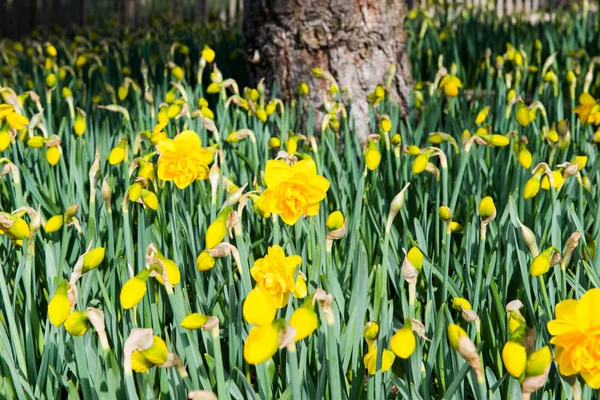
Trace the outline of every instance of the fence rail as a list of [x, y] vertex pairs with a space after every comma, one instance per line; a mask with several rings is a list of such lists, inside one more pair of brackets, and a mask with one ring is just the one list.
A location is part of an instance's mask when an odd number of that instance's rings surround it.
[[0, 0], [0, 38], [5, 37], [18, 38], [29, 34], [37, 27], [49, 27], [60, 26], [64, 28], [72, 26], [83, 26], [103, 19], [107, 20], [112, 19], [121, 24], [143, 26], [151, 23], [154, 17], [177, 17], [184, 18], [190, 21], [207, 21], [210, 15], [232, 24], [239, 19], [243, 6], [243, 0]]
[[[191, 21], [207, 21], [210, 15], [228, 23], [233, 23], [239, 20], [243, 7], [243, 0], [0, 0], [0, 38], [6, 37], [17, 38], [30, 34], [37, 26], [48, 27], [59, 26], [63, 27], [82, 26], [103, 19], [113, 19], [122, 24], [142, 26], [150, 23], [156, 16], [171, 17], [181, 17]], [[516, 14], [528, 16], [536, 14], [543, 10], [551, 10], [562, 4], [574, 2], [571, 0], [436, 0], [407, 0], [411, 7], [419, 6], [429, 8], [433, 13], [438, 7], [459, 6], [489, 7], [497, 12], [499, 17]]]

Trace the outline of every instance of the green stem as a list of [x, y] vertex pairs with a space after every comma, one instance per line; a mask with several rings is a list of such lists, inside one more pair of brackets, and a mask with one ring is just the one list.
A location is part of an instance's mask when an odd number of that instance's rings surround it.
[[225, 388], [225, 384], [223, 364], [222, 356], [221, 351], [220, 342], [219, 325], [212, 329], [213, 347], [215, 361], [216, 371], [217, 390], [217, 394], [219, 399], [228, 399], [229, 397], [226, 392]]
[[451, 232], [450, 228], [449, 223], [446, 223], [446, 232], [444, 246], [444, 270], [443, 283], [442, 290], [441, 303], [446, 303], [447, 299], [447, 294], [449, 275], [450, 252], [451, 242]]
[[330, 399], [342, 399], [340, 378], [339, 371], [339, 366], [340, 366], [337, 348], [337, 342], [334, 322], [328, 324], [327, 329], [327, 351], [329, 371], [330, 391]]
[[452, 195], [450, 202], [448, 206], [451, 210], [455, 210], [456, 203], [462, 186], [462, 182], [465, 170], [468, 163], [470, 151], [462, 151], [461, 158], [458, 172], [456, 176], [456, 180], [453, 186], [453, 190]]
[[300, 372], [298, 368], [298, 363], [296, 350], [296, 346], [294, 340], [287, 346], [288, 354], [288, 359], [290, 371], [291, 378], [292, 394], [292, 399], [301, 399], [302, 397], [301, 393], [300, 378]]
[[480, 302], [479, 300], [483, 273], [486, 238], [485, 232], [483, 230], [484, 229], [482, 226], [482, 231], [480, 237], [480, 245], [479, 249], [477, 269], [475, 283], [473, 302], [473, 308], [476, 313], [479, 307]]

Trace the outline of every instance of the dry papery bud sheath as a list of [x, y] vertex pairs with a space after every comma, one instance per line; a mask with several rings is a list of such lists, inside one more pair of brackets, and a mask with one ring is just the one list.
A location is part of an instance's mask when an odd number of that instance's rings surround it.
[[578, 232], [573, 232], [570, 237], [569, 237], [565, 246], [565, 252], [563, 257], [561, 261], [561, 268], [564, 272], [571, 258], [574, 249], [578, 247], [581, 234]]
[[394, 219], [403, 206], [405, 199], [405, 193], [409, 186], [410, 186], [410, 182], [408, 182], [399, 193], [395, 196], [390, 204], [390, 209], [386, 225], [386, 232], [389, 232]]
[[335, 320], [332, 308], [332, 295], [327, 293], [322, 289], [318, 288], [315, 292], [313, 296], [313, 303], [318, 302], [321, 309], [328, 325], [333, 325], [335, 322]]

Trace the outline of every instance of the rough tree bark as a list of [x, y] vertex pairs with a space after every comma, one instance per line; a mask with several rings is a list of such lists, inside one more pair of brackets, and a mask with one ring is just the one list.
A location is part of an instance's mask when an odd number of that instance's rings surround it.
[[278, 80], [279, 95], [284, 101], [293, 97], [301, 80], [309, 83], [311, 90], [311, 101], [318, 109], [323, 107], [323, 91], [327, 89], [327, 82], [314, 78], [310, 71], [316, 66], [330, 72], [336, 79], [341, 88], [348, 87], [352, 93], [352, 112], [359, 137], [362, 141], [369, 133], [367, 95], [379, 84], [384, 82], [387, 70], [392, 63], [398, 65], [391, 94], [402, 104], [403, 112], [407, 109], [411, 80], [410, 67], [406, 46], [406, 34], [404, 24], [407, 8], [405, 0], [244, 0], [244, 31], [246, 52], [251, 61], [249, 65], [251, 79], [255, 83], [264, 76], [268, 86]]

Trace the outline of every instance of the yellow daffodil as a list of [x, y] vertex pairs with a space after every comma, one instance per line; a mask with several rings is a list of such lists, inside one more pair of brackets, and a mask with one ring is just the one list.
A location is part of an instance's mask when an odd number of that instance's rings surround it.
[[52, 324], [57, 327], [62, 325], [69, 315], [71, 311], [71, 305], [68, 297], [69, 283], [65, 278], [59, 285], [53, 297], [48, 304], [48, 316]]
[[84, 273], [89, 271], [95, 268], [101, 264], [104, 259], [105, 255], [105, 250], [103, 247], [99, 247], [90, 250], [84, 254], [83, 259], [83, 267], [82, 272]]
[[132, 361], [131, 366], [133, 371], [140, 372], [145, 372], [151, 367], [156, 365], [160, 366], [166, 363], [168, 359], [168, 351], [167, 346], [163, 339], [157, 336], [153, 336], [153, 344], [144, 351], [136, 350], [132, 353]]
[[[166, 258], [162, 253], [158, 252], [154, 257], [161, 261], [165, 268], [166, 269], [167, 277], [171, 285], [177, 285], [181, 280], [181, 274], [179, 269], [176, 263], [173, 260]], [[164, 284], [162, 274], [159, 274], [156, 278], [163, 286]]]
[[271, 213], [279, 214], [284, 222], [289, 225], [293, 225], [303, 215], [312, 216], [317, 215], [320, 207], [319, 202], [325, 198], [330, 185], [327, 179], [317, 174], [315, 161], [309, 160], [302, 160], [291, 166], [280, 160], [269, 160], [266, 165], [265, 178], [267, 188], [261, 195], [260, 207], [265, 214]]
[[248, 363], [253, 365], [262, 363], [268, 360], [277, 352], [279, 345], [279, 330], [270, 324], [260, 326], [256, 326], [251, 328], [245, 343], [243, 352], [244, 358]]
[[[377, 347], [372, 347], [363, 359], [365, 367], [370, 375], [375, 375], [377, 370]], [[384, 373], [388, 371], [391, 367], [395, 359], [395, 354], [391, 351], [383, 348], [382, 355], [381, 368], [381, 372]]]
[[424, 256], [422, 252], [416, 247], [412, 247], [408, 252], [406, 256], [411, 265], [419, 271], [421, 271], [423, 264], [423, 260]]
[[133, 307], [139, 303], [145, 295], [147, 290], [146, 281], [149, 276], [150, 270], [144, 269], [137, 275], [127, 281], [123, 286], [120, 293], [120, 300], [121, 304], [124, 309], [129, 309]]
[[480, 216], [481, 219], [485, 219], [490, 217], [496, 214], [496, 210], [493, 199], [489, 196], [486, 196], [481, 200], [479, 204], [478, 209]]
[[539, 276], [545, 274], [550, 269], [551, 263], [551, 259], [552, 253], [557, 249], [554, 247], [550, 247], [544, 251], [534, 258], [531, 264], [530, 268], [530, 272], [532, 276]]
[[216, 55], [214, 50], [211, 49], [208, 45], [204, 45], [204, 47], [201, 53], [202, 57], [207, 61], [205, 62], [211, 63], [213, 62]]
[[158, 161], [158, 177], [162, 180], [172, 180], [178, 188], [184, 189], [197, 179], [201, 180], [208, 179], [209, 169], [208, 165], [213, 161], [213, 154], [211, 151], [201, 147], [201, 141], [199, 136], [193, 131], [187, 130], [182, 132], [173, 139], [166, 139], [159, 142], [157, 146], [160, 154]]
[[296, 255], [286, 256], [283, 250], [278, 244], [268, 248], [268, 254], [263, 258], [256, 260], [250, 272], [256, 282], [256, 286], [272, 297], [277, 308], [282, 308], [288, 303], [289, 294], [294, 292], [295, 288], [295, 282], [294, 278], [296, 269], [302, 262], [302, 258]]
[[527, 359], [527, 354], [525, 346], [520, 343], [513, 341], [508, 341], [504, 346], [502, 352], [502, 357], [505, 367], [510, 374], [514, 377], [519, 378], [525, 372]]
[[318, 321], [317, 316], [313, 309], [311, 305], [301, 307], [295, 310], [290, 319], [289, 324], [296, 329], [296, 333], [293, 340], [297, 341], [301, 340], [307, 337], [315, 331], [318, 325]]
[[111, 150], [108, 157], [108, 160], [111, 165], [117, 165], [124, 161], [126, 157], [127, 153], [127, 138], [123, 138], [119, 141], [118, 145]]
[[86, 333], [91, 325], [90, 321], [88, 319], [86, 311], [73, 311], [64, 322], [65, 329], [73, 336], [81, 336]]
[[186, 316], [182, 321], [180, 325], [185, 329], [191, 330], [200, 329], [207, 322], [209, 317], [205, 315], [197, 313], [193, 313]]
[[581, 123], [594, 123], [596, 120], [596, 114], [600, 112], [600, 104], [599, 106], [595, 100], [589, 93], [585, 92], [580, 95], [579, 100], [580, 104], [572, 110], [579, 116]]
[[[552, 172], [554, 184], [553, 187], [558, 190], [562, 187], [564, 180], [563, 174], [560, 170], [556, 170]], [[545, 190], [550, 190], [550, 184], [549, 179], [547, 175], [544, 175], [541, 182], [541, 188]]]
[[390, 339], [390, 347], [394, 354], [399, 357], [403, 359], [408, 359], [412, 354], [415, 350], [416, 346], [416, 339], [411, 327], [406, 323], [405, 326], [398, 330]]
[[543, 375], [545, 371], [550, 364], [552, 360], [552, 355], [548, 346], [544, 346], [529, 355], [527, 361], [525, 372], [525, 376], [532, 377]]
[[444, 92], [447, 96], [452, 98], [458, 96], [459, 90], [462, 86], [461, 80], [457, 77], [453, 75], [447, 75], [440, 81], [439, 86]]
[[206, 249], [211, 249], [215, 247], [222, 242], [225, 237], [227, 233], [227, 221], [229, 214], [232, 210], [231, 207], [227, 207], [221, 211], [217, 218], [211, 223], [207, 229], [206, 236]]
[[598, 310], [600, 306], [600, 289], [596, 288], [587, 291], [578, 301], [571, 299], [562, 301], [555, 306], [555, 319], [547, 323], [549, 333], [554, 336], [549, 343], [555, 344], [555, 359], [561, 375], [570, 376], [580, 373], [585, 382], [593, 389], [600, 389], [600, 320]]
[[467, 299], [461, 298], [454, 298], [452, 302], [452, 308], [458, 311], [467, 310], [471, 310], [472, 308], [471, 304]]
[[242, 310], [245, 319], [248, 323], [260, 326], [270, 324], [274, 321], [277, 311], [277, 307], [275, 303], [275, 300], [269, 292], [257, 287], [251, 290], [244, 301]]
[[45, 225], [45, 231], [48, 233], [56, 232], [57, 231], [62, 227], [64, 218], [63, 215], [55, 215], [48, 220]]
[[370, 140], [368, 146], [367, 150], [365, 153], [365, 161], [367, 168], [371, 171], [375, 170], [379, 166], [381, 159], [381, 154], [374, 140]]
[[207, 251], [202, 251], [199, 255], [196, 260], [196, 267], [198, 271], [207, 271], [213, 268], [216, 262], [215, 258], [211, 256], [211, 254]]
[[334, 230], [339, 229], [343, 226], [344, 222], [344, 218], [343, 214], [339, 211], [335, 211], [329, 215], [327, 219], [326, 224], [329, 230]]

